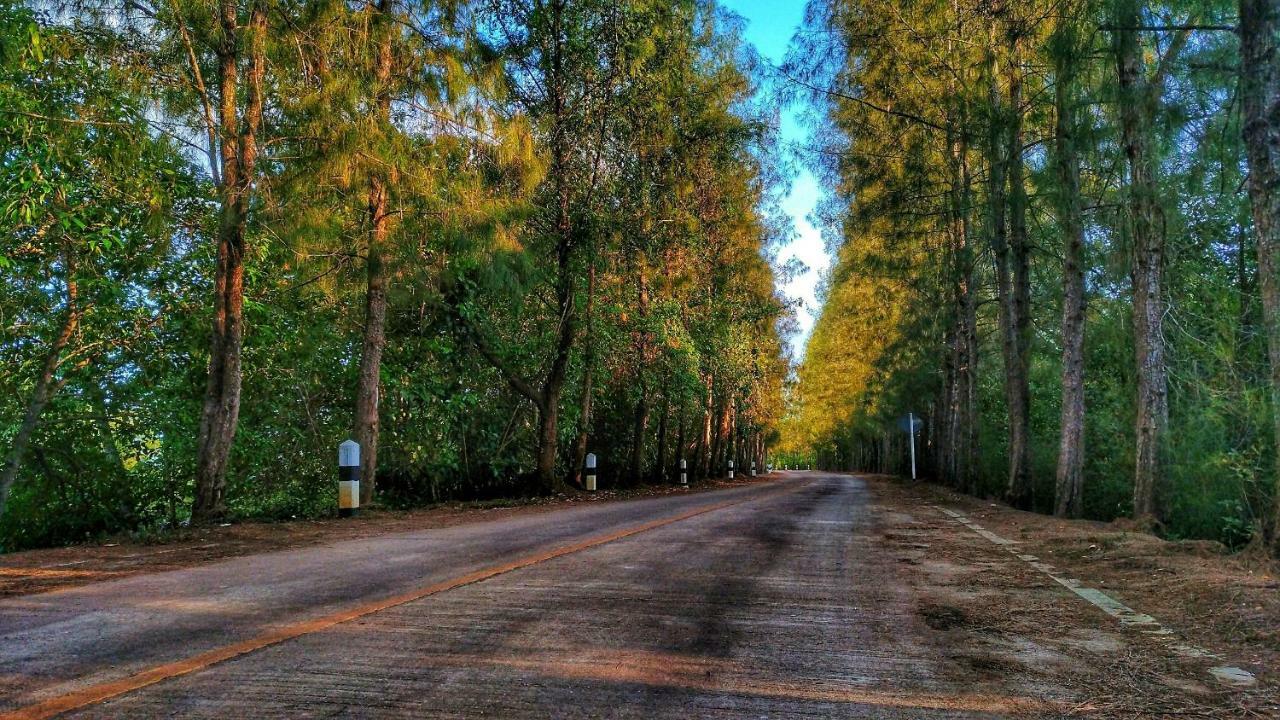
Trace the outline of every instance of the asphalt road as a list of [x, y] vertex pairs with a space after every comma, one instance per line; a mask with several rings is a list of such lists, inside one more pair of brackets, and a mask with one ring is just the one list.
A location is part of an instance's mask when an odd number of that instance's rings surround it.
[[581, 506], [527, 516], [239, 558], [190, 569], [135, 577], [0, 601], [0, 717], [329, 717], [654, 718], [735, 717], [856, 718], [1029, 717], [1053, 710], [1032, 690], [1011, 693], [1009, 683], [977, 682], [949, 666], [941, 635], [921, 618], [911, 566], [885, 544], [884, 522], [893, 513], [876, 504], [866, 482], [853, 476], [779, 472], [775, 481], [721, 491]]

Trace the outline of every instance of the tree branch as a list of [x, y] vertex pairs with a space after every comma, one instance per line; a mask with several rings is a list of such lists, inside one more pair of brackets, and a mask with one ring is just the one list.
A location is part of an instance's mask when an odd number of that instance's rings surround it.
[[464, 329], [466, 334], [481, 356], [503, 376], [513, 390], [527, 398], [540, 408], [545, 406], [545, 396], [530, 383], [515, 373], [497, 354], [470, 321], [460, 312], [456, 306], [449, 304], [451, 312]]

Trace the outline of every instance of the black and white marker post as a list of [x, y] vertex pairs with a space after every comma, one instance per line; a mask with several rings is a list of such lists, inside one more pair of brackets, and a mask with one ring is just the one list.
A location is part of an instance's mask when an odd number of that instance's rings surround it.
[[687, 486], [688, 483], [687, 478], [687, 461], [682, 458], [680, 462], [680, 484], [683, 486]]
[[734, 461], [729, 459], [728, 464], [728, 479], [734, 479]]
[[750, 477], [756, 477], [756, 462], [753, 460], [750, 467]]
[[585, 460], [585, 480], [586, 490], [592, 492], [596, 491], [597, 487], [597, 479], [596, 475], [597, 459], [595, 453], [587, 453]]
[[338, 450], [338, 481], [339, 486], [338, 499], [339, 509], [338, 513], [339, 517], [351, 517], [358, 511], [360, 494], [359, 486], [360, 470], [360, 445], [351, 439], [340, 444]]

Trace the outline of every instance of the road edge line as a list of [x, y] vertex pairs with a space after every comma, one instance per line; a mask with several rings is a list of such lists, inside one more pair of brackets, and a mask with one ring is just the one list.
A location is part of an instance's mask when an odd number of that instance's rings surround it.
[[[1033, 555], [1021, 553], [1016, 549], [1017, 541], [1012, 541], [995, 534], [971, 520], [965, 514], [937, 505], [930, 505], [955, 521], [999, 546], [1048, 577], [1077, 596], [1085, 600], [1126, 626], [1137, 626], [1143, 634], [1158, 642], [1164, 643], [1176, 655], [1185, 659], [1204, 659], [1223, 660], [1222, 656], [1186, 642], [1177, 636], [1174, 631], [1164, 626], [1153, 617], [1135, 610], [1099, 590], [1082, 585], [1078, 579], [1059, 576], [1053, 566], [1043, 562]], [[1220, 683], [1236, 687], [1249, 687], [1256, 684], [1256, 677], [1248, 671], [1238, 667], [1220, 665], [1208, 668], [1208, 672]]]

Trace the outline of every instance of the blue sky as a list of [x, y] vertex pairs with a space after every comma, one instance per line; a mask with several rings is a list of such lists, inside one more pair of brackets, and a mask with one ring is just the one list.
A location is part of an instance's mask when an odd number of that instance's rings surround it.
[[[803, 301], [797, 315], [802, 332], [792, 339], [793, 355], [798, 359], [802, 357], [804, 345], [812, 329], [816, 313], [820, 310], [815, 294], [818, 281], [830, 263], [819, 232], [807, 219], [818, 202], [820, 193], [816, 180], [808, 170], [801, 170], [794, 180], [789, 194], [782, 204], [795, 226], [795, 239], [782, 254], [780, 260], [796, 257], [810, 269], [779, 288], [788, 296]], [[791, 37], [802, 21], [804, 0], [721, 0], [721, 5], [742, 16], [747, 22], [744, 32], [745, 39], [753, 44], [764, 57], [776, 64], [783, 60]], [[792, 111], [782, 116], [781, 135], [786, 143], [808, 143], [808, 135]]]

